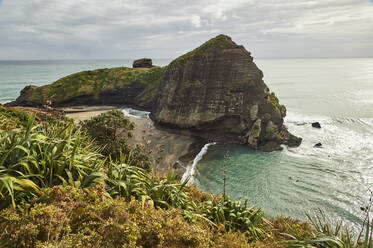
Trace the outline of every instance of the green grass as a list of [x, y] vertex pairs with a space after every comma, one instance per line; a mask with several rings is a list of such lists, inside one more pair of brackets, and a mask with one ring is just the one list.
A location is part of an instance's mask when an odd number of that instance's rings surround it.
[[150, 101], [150, 100], [155, 98], [157, 94], [159, 85], [161, 80], [162, 79], [167, 68], [168, 67], [156, 67], [151, 69], [148, 73], [142, 75], [140, 81], [146, 85], [146, 88], [140, 94], [138, 97], [140, 101]]
[[207, 58], [213, 50], [214, 51], [222, 49], [231, 48], [236, 45], [235, 44], [228, 36], [222, 34], [206, 42], [199, 47], [177, 58], [171, 62], [169, 66], [184, 66], [186, 61], [190, 58], [193, 57], [202, 57]]
[[286, 108], [285, 106], [280, 104], [279, 101], [274, 92], [269, 92], [269, 91], [268, 87], [265, 92], [266, 93], [266, 97], [267, 101], [269, 101], [274, 107], [281, 115], [283, 117], [287, 116], [286, 115]]
[[[69, 99], [81, 96], [87, 96], [98, 99], [100, 93], [107, 90], [112, 90], [125, 87], [136, 81], [144, 84], [146, 89], [142, 92], [141, 96], [148, 99], [154, 96], [159, 83], [164, 73], [165, 69], [164, 67], [154, 67], [149, 69], [145, 68], [137, 68], [117, 67], [119, 68], [100, 69], [89, 71], [85, 71], [77, 73], [64, 77], [49, 85], [42, 86], [35, 89], [31, 94], [27, 100], [27, 104], [34, 105], [43, 105], [49, 99], [51, 99], [53, 104], [56, 105], [69, 101]], [[150, 96], [146, 96], [149, 92]]]

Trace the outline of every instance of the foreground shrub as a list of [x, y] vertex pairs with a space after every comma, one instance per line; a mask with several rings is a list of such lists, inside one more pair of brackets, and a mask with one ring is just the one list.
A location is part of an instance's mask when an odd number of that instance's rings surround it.
[[15, 129], [20, 127], [19, 123], [14, 119], [12, 118], [8, 118], [7, 116], [0, 112], [0, 129], [3, 130], [8, 130]]
[[[371, 205], [362, 211], [364, 211], [366, 215], [364, 221], [360, 227], [360, 231], [358, 235], [356, 235], [344, 225], [342, 221], [334, 222], [325, 215], [323, 211], [319, 210], [319, 213], [315, 213], [312, 215], [306, 214], [309, 222], [313, 228], [310, 232], [310, 237], [301, 240], [299, 237], [291, 235], [286, 235], [291, 238], [288, 242], [291, 246], [298, 247], [309, 247], [342, 248], [355, 248], [359, 247], [366, 248], [373, 248], [373, 222], [370, 217], [370, 213]], [[369, 203], [372, 204], [373, 200], [371, 198]]]
[[243, 203], [240, 201], [232, 201], [228, 196], [221, 198], [214, 198], [210, 201], [204, 202], [200, 205], [202, 215], [214, 223], [219, 224], [223, 224], [225, 229], [229, 231], [231, 230], [246, 233], [248, 237], [252, 240], [258, 240], [265, 236], [265, 232], [262, 228], [265, 220], [263, 217], [263, 213], [260, 209], [256, 209], [248, 207], [247, 200]]
[[6, 107], [0, 105], [0, 115], [4, 117], [10, 119], [14, 121], [20, 126], [26, 126], [29, 118], [29, 115], [21, 111]]
[[134, 149], [131, 148], [127, 141], [132, 136], [132, 132], [134, 128], [134, 123], [129, 120], [129, 118], [125, 117], [122, 111], [118, 110], [111, 110], [80, 123], [83, 129], [93, 138], [94, 138], [97, 144], [103, 147], [102, 153], [106, 156], [111, 156], [112, 159], [117, 160], [119, 159], [122, 151], [127, 156], [132, 157], [132, 165], [147, 169], [151, 167], [149, 159], [138, 146]]
[[87, 190], [77, 189], [69, 187], [65, 188], [61, 186], [42, 190], [40, 198], [16, 210], [11, 208], [0, 211], [0, 246], [5, 247], [115, 247], [213, 247], [212, 243], [213, 234], [209, 229], [197, 224], [189, 224], [183, 218], [179, 210], [175, 209], [163, 210], [154, 208], [146, 203], [145, 207], [140, 201], [133, 200], [128, 202], [120, 198], [114, 200], [110, 198], [102, 188], [95, 188]]
[[108, 192], [113, 198], [119, 196], [129, 200], [133, 197], [143, 202], [146, 202], [153, 206], [167, 209], [171, 207], [180, 208], [186, 210], [196, 209], [196, 205], [185, 190], [186, 182], [182, 183], [178, 182], [170, 172], [166, 178], [157, 178], [145, 170], [136, 166], [131, 166], [125, 163], [119, 164], [111, 163], [107, 172], [105, 180], [105, 184]]
[[[101, 150], [72, 123], [48, 122], [35, 126], [31, 119], [23, 130], [0, 131], [0, 209], [12, 204], [13, 208], [3, 209], [0, 213], [0, 247], [163, 247], [283, 247], [283, 241], [293, 235], [300, 240], [304, 240], [303, 230], [298, 230], [294, 224], [288, 236], [277, 235], [272, 224], [268, 223], [263, 217], [263, 212], [249, 207], [244, 203], [232, 201], [229, 197], [216, 197], [203, 193], [192, 187], [186, 187], [187, 181], [180, 183], [170, 172], [166, 178], [158, 178], [145, 169], [138, 167], [138, 158], [132, 156], [132, 151], [124, 155], [119, 148], [118, 158], [114, 161], [101, 155]], [[66, 187], [53, 187], [60, 184]], [[290, 229], [286, 226], [284, 232]]]
[[99, 159], [100, 155], [97, 148], [70, 123], [64, 124], [64, 123], [51, 126], [37, 125], [35, 127], [33, 119], [30, 119], [24, 132], [18, 129], [10, 131], [0, 130], [0, 209], [10, 204], [14, 206], [19, 202], [26, 202], [39, 193], [41, 187], [51, 187], [55, 185], [69, 185], [75, 187], [87, 187], [101, 180], [101, 176], [100, 170], [103, 165], [103, 161]]
[[25, 113], [8, 108], [4, 107], [0, 105], [0, 129], [3, 130], [8, 130], [25, 127], [29, 118], [29, 116]]

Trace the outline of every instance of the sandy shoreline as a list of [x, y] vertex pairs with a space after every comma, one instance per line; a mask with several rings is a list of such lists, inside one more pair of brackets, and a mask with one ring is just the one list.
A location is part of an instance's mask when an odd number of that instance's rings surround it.
[[67, 117], [74, 119], [75, 122], [78, 123], [81, 121], [87, 120], [102, 113], [115, 109], [121, 109], [115, 106], [77, 106], [75, 107], [69, 107], [59, 108], [59, 109], [64, 111], [65, 112]]
[[[128, 142], [133, 146], [138, 144], [144, 147], [145, 152], [148, 153], [156, 173], [161, 175], [166, 173], [169, 169], [173, 169], [180, 178], [185, 171], [185, 167], [193, 160], [195, 156], [200, 150], [204, 144], [199, 140], [187, 135], [183, 135], [174, 131], [157, 128], [149, 118], [131, 117], [130, 115], [129, 119], [136, 124], [133, 132], [134, 136]], [[117, 106], [75, 106], [77, 107], [63, 108], [60, 109], [65, 111], [67, 117], [72, 118], [77, 124], [80, 121], [86, 120], [113, 109], [124, 109]]]

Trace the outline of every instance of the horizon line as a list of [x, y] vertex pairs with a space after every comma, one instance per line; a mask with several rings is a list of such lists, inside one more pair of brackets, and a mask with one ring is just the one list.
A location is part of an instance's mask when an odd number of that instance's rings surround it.
[[[86, 61], [103, 60], [101, 61], [108, 60], [136, 60], [141, 58], [71, 58], [55, 59], [41, 58], [39, 59], [0, 59], [1, 62], [14, 61]], [[256, 59], [366, 59], [373, 58], [373, 57], [367, 56], [365, 57], [254, 57], [254, 61]], [[173, 60], [177, 58], [175, 58], [150, 58], [153, 60]]]

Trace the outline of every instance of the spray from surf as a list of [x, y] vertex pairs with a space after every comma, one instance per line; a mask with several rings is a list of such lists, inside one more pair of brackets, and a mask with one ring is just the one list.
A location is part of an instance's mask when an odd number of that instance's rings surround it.
[[122, 110], [125, 116], [137, 118], [149, 118], [149, 116], [150, 112], [144, 111], [139, 110], [130, 108], [125, 108]]
[[188, 166], [187, 167], [185, 172], [182, 177], [181, 181], [183, 182], [189, 178], [188, 185], [192, 185], [194, 182], [194, 180], [195, 168], [198, 163], [208, 151], [208, 147], [216, 144], [216, 142], [212, 142], [212, 143], [205, 144], [201, 150], [194, 159], [192, 164]]

